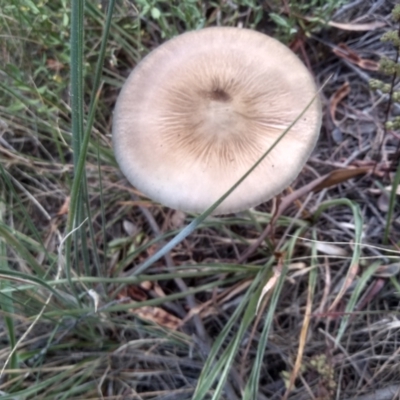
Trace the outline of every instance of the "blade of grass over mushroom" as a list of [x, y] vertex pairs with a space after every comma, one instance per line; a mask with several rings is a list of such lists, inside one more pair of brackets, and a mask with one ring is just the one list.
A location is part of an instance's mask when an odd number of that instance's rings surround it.
[[165, 255], [194, 231], [208, 216], [212, 214], [223, 201], [252, 173], [279, 143], [296, 123], [306, 112], [311, 106], [316, 99], [323, 87], [325, 86], [326, 82], [325, 82], [312, 99], [298, 116], [281, 134], [275, 141], [273, 144], [257, 161], [231, 188], [207, 209], [197, 217], [176, 236], [162, 248], [149, 258], [142, 264], [133, 270], [133, 274], [138, 275], [144, 271], [155, 262]]

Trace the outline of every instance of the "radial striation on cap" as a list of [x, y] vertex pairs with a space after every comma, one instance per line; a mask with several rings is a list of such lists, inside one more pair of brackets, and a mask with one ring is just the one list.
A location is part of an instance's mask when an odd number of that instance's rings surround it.
[[255, 206], [277, 195], [297, 177], [316, 143], [321, 125], [321, 107], [312, 76], [293, 52], [275, 39], [251, 30], [235, 28], [208, 28], [180, 35], [158, 47], [142, 60], [131, 73], [123, 87], [117, 101], [113, 123], [113, 146], [119, 166], [132, 185], [149, 197], [169, 207], [191, 212], [203, 212], [239, 180], [300, 114], [312, 100], [316, 98], [310, 107], [262, 162], [216, 210], [215, 214], [234, 212]]

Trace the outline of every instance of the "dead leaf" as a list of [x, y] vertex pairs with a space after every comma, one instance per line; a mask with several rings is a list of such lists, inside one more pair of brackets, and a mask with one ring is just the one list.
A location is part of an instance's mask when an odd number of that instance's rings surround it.
[[273, 268], [273, 276], [271, 277], [263, 288], [258, 301], [256, 311], [256, 315], [258, 314], [259, 308], [260, 305], [265, 296], [276, 284], [281, 274], [282, 270], [281, 266], [279, 265]]
[[70, 202], [70, 196], [67, 196], [64, 201], [64, 202], [57, 213], [56, 216], [61, 216], [67, 214], [68, 214]]
[[377, 21], [372, 22], [368, 23], [357, 23], [353, 21], [354, 22], [351, 21], [347, 23], [342, 23], [331, 21], [329, 21], [328, 24], [329, 26], [344, 30], [351, 31], [369, 31], [384, 27], [386, 24], [385, 22]]
[[357, 168], [337, 169], [328, 174], [323, 177], [325, 178], [312, 189], [315, 193], [329, 187], [334, 186], [338, 184], [346, 181], [360, 175], [368, 173], [372, 168], [370, 167], [359, 167]]
[[139, 284], [141, 288], [147, 291], [151, 290], [153, 287], [153, 282], [151, 281], [144, 281]]
[[148, 306], [143, 306], [143, 307], [131, 309], [129, 311], [141, 318], [147, 321], [149, 321], [172, 330], [177, 330], [181, 325], [182, 321], [178, 318], [162, 309], [163, 308]]
[[339, 122], [336, 118], [336, 112], [338, 104], [350, 93], [350, 86], [348, 82], [345, 82], [332, 96], [330, 100], [330, 112], [331, 118], [336, 127], [337, 127], [341, 124]]
[[[332, 292], [330, 292], [334, 295], [337, 295], [342, 289], [346, 281], [346, 277], [341, 277], [334, 287], [332, 288]], [[355, 288], [359, 281], [359, 279], [358, 277], [352, 281], [350, 285], [346, 288], [346, 294], [351, 294]]]
[[[182, 324], [182, 320], [169, 313], [160, 307], [146, 306], [136, 308], [132, 308], [128, 310], [131, 313], [146, 321], [152, 322], [172, 330], [177, 330]], [[121, 290], [117, 296], [118, 299], [125, 298], [127, 297], [139, 301], [144, 301], [148, 298], [147, 294], [138, 287], [139, 286], [130, 285]]]
[[174, 211], [172, 214], [170, 219], [171, 227], [175, 229], [180, 228], [182, 227], [185, 221], [186, 217], [186, 213], [185, 213], [181, 211]]
[[[380, 188], [371, 188], [369, 189], [369, 193], [379, 196], [377, 202], [378, 209], [383, 212], [387, 212], [389, 210], [390, 202], [390, 193], [392, 192], [393, 188], [392, 186], [386, 186], [384, 191]], [[396, 189], [396, 195], [400, 196], [400, 187], [399, 185]]]
[[302, 262], [296, 262], [288, 265], [288, 269], [289, 271], [298, 270], [305, 270], [307, 266], [306, 263]]
[[347, 256], [347, 251], [341, 247], [335, 245], [330, 243], [323, 242], [319, 242], [313, 243], [305, 242], [304, 245], [311, 248], [315, 246], [318, 252], [328, 255], [335, 256], [343, 257]]
[[337, 56], [346, 60], [351, 63], [356, 65], [363, 69], [374, 71], [379, 71], [379, 66], [378, 62], [371, 60], [361, 58], [355, 51], [351, 49], [344, 43], [340, 43], [338, 46], [333, 48], [332, 50]]
[[139, 231], [138, 227], [135, 224], [128, 220], [124, 220], [123, 223], [123, 228], [125, 232], [128, 236], [135, 236]]
[[366, 59], [360, 59], [358, 63], [358, 66], [363, 69], [371, 71], [378, 71], [379, 69], [379, 63], [375, 61]]
[[382, 278], [389, 278], [398, 275], [400, 272], [400, 263], [392, 263], [394, 264], [383, 265], [379, 266], [374, 273], [374, 276]]
[[145, 301], [149, 298], [146, 292], [141, 289], [140, 287], [131, 285], [128, 288], [127, 295], [132, 299], [136, 301]]
[[328, 259], [327, 257], [324, 257], [324, 277], [323, 282], [324, 280], [324, 286], [322, 295], [317, 312], [317, 314], [323, 314], [325, 309], [326, 309], [325, 305], [326, 305], [331, 289], [331, 270]]
[[386, 194], [388, 193], [381, 193], [381, 194], [378, 198], [377, 203], [378, 209], [382, 212], [386, 213], [389, 209], [389, 205], [390, 201], [389, 196]]
[[58, 60], [52, 59], [47, 59], [46, 63], [48, 68], [51, 70], [57, 71], [57, 72], [64, 68], [64, 65], [60, 62]]
[[359, 264], [355, 264], [350, 266], [350, 268], [340, 289], [339, 292], [331, 305], [328, 310], [328, 312], [332, 312], [336, 307], [343, 297], [348, 289], [352, 284], [356, 277], [359, 269]]
[[136, 301], [144, 301], [148, 300], [148, 298], [147, 293], [140, 288], [140, 287], [133, 285], [129, 285], [123, 289], [120, 293], [120, 296], [126, 297], [130, 297], [132, 299]]
[[[392, 186], [388, 186], [384, 188], [388, 191], [387, 192], [391, 193], [392, 189], [393, 191]], [[396, 195], [400, 195], [400, 184], [398, 187], [397, 185], [396, 191]]]
[[[382, 290], [384, 287], [386, 283], [385, 279], [379, 278], [371, 282], [365, 290], [364, 294], [360, 300], [358, 302], [355, 308], [355, 311], [360, 311], [365, 309], [367, 305], [371, 303], [374, 299], [376, 299], [378, 295]], [[350, 322], [354, 319], [355, 315], [354, 313], [350, 318]]]
[[88, 292], [88, 295], [93, 299], [95, 312], [97, 312], [100, 299], [100, 297], [96, 291], [92, 289], [91, 288]]
[[302, 262], [297, 262], [299, 263], [293, 263], [288, 265], [288, 270], [291, 271], [296, 271], [289, 275], [287, 275], [286, 280], [292, 284], [297, 284], [295, 279], [296, 277], [305, 275], [309, 273], [310, 269], [306, 264]]
[[166, 295], [162, 288], [161, 287], [158, 282], [153, 282], [153, 289], [155, 293], [158, 297], [166, 297]]

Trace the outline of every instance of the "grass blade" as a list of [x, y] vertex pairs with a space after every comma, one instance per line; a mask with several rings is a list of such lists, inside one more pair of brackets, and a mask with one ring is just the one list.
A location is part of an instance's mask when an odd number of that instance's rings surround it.
[[[6, 295], [1, 293], [3, 289], [7, 288], [8, 285], [6, 280], [0, 279], [0, 308], [4, 311], [4, 319], [7, 329], [8, 333], [8, 337], [11, 349], [12, 351], [15, 347], [17, 342], [15, 332], [14, 324], [14, 320], [12, 316], [14, 314], [14, 310], [12, 293]], [[7, 250], [5, 241], [2, 239], [0, 234], [0, 269], [6, 270], [10, 270], [7, 259]], [[16, 352], [13, 352], [10, 361], [10, 367], [14, 369], [18, 368], [18, 358]], [[0, 224], [3, 220], [3, 216], [5, 209], [4, 205], [0, 202]]]
[[[361, 212], [360, 207], [355, 203], [347, 199], [339, 199], [337, 200], [329, 201], [322, 204], [314, 214], [314, 218], [318, 218], [321, 213], [325, 210], [330, 207], [335, 207], [341, 205], [348, 206], [351, 210], [354, 218], [355, 234], [355, 240], [353, 252], [350, 265], [353, 266], [358, 265], [360, 261], [361, 252], [362, 234], [363, 224]], [[345, 316], [342, 321], [336, 338], [336, 343], [339, 343], [347, 327], [348, 322], [349, 318]], [[346, 312], [353, 312], [356, 300], [355, 298], [350, 302], [349, 302], [346, 308]], [[350, 267], [346, 275], [345, 280], [349, 280], [352, 273], [352, 268]]]
[[396, 173], [393, 181], [390, 195], [388, 211], [387, 212], [386, 223], [383, 241], [384, 244], [388, 244], [390, 233], [390, 229], [392, 224], [392, 220], [398, 194], [397, 195], [397, 190], [399, 186], [400, 182], [400, 162], [397, 167]]

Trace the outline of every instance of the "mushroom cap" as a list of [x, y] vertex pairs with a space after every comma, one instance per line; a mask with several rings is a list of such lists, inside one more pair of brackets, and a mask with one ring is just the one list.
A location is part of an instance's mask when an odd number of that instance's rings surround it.
[[[218, 27], [185, 33], [166, 42], [144, 58], [131, 73], [124, 85], [117, 101], [113, 123], [113, 144], [117, 161], [123, 173], [134, 186], [149, 197], [169, 207], [191, 212], [203, 212], [238, 181], [301, 113], [316, 95], [316, 86], [310, 73], [293, 52], [275, 39], [252, 30], [223, 27]], [[238, 211], [260, 204], [278, 194], [296, 178], [316, 144], [321, 124], [321, 104], [316, 98], [311, 106], [287, 133], [279, 143], [245, 180], [220, 204], [213, 214], [220, 214]]]

